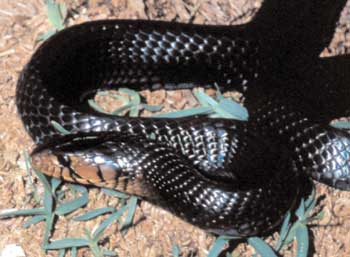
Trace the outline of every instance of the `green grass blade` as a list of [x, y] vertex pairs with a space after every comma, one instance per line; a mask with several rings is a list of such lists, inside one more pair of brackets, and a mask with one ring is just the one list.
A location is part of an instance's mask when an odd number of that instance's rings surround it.
[[80, 184], [76, 184], [70, 183], [68, 184], [70, 188], [70, 189], [74, 191], [74, 192], [78, 192], [82, 194], [88, 194], [88, 191], [86, 187]]
[[141, 104], [140, 106], [141, 108], [150, 112], [157, 112], [159, 111], [164, 107], [160, 105], [155, 105]]
[[118, 91], [122, 93], [127, 93], [130, 99], [130, 109], [129, 116], [131, 117], [135, 117], [139, 116], [139, 106], [141, 103], [141, 99], [140, 95], [137, 91], [126, 88], [120, 88]]
[[101, 191], [102, 192], [110, 196], [122, 199], [128, 199], [130, 196], [126, 194], [112, 189], [102, 188]]
[[51, 184], [46, 178], [44, 175], [39, 172], [36, 172], [36, 173], [38, 177], [41, 181], [43, 183], [44, 187], [43, 205], [45, 210], [45, 221], [46, 221], [45, 225], [43, 241], [43, 246], [44, 250], [45, 248], [49, 242], [49, 240], [53, 227], [55, 215], [53, 212], [54, 206], [54, 201], [55, 201], [52, 189]]
[[126, 230], [132, 223], [136, 210], [138, 199], [137, 197], [133, 196], [128, 200], [127, 205], [127, 211], [128, 213], [122, 225], [121, 231], [122, 229], [124, 236], [126, 232]]
[[65, 6], [63, 3], [59, 4], [55, 3], [55, 1], [51, 0], [46, 0], [48, 18], [51, 24], [54, 28], [58, 30], [62, 30], [64, 28], [64, 24], [65, 16], [63, 16], [67, 14], [67, 11]]
[[107, 92], [103, 92], [104, 91], [96, 93], [100, 96], [105, 96], [115, 99], [119, 101], [123, 101], [122, 102], [124, 105], [129, 103], [129, 99], [125, 97], [115, 94]]
[[180, 257], [180, 249], [179, 248], [175, 243], [172, 247], [172, 253], [173, 257]]
[[52, 126], [60, 133], [63, 135], [67, 135], [72, 133], [71, 132], [65, 129], [62, 125], [55, 121], [51, 121]]
[[261, 239], [257, 237], [251, 237], [249, 238], [248, 239], [248, 243], [252, 246], [253, 246], [257, 253], [262, 257], [277, 257], [276, 253], [274, 251], [270, 246]]
[[45, 213], [45, 209], [41, 207], [42, 208], [36, 208], [24, 210], [10, 209], [0, 210], [0, 218], [5, 218], [19, 216], [27, 216], [40, 215], [44, 215]]
[[36, 41], [42, 41], [46, 40], [56, 33], [57, 32], [56, 29], [51, 29], [46, 32], [39, 35], [38, 36], [36, 39]]
[[228, 243], [229, 239], [225, 237], [219, 236], [213, 244], [210, 250], [209, 249], [208, 257], [218, 257], [225, 245]]
[[237, 119], [237, 118], [233, 116], [229, 113], [222, 109], [218, 106], [214, 108], [213, 109], [214, 113], [215, 111], [215, 116], [213, 115], [209, 116], [212, 118], [216, 117], [218, 118], [233, 119]]
[[110, 114], [106, 111], [92, 99], [89, 99], [88, 101], [88, 105], [93, 109], [98, 112], [106, 114]]
[[333, 123], [330, 125], [332, 126], [339, 129], [350, 129], [350, 122], [340, 121]]
[[308, 217], [315, 208], [315, 207], [317, 203], [316, 194], [316, 190], [315, 192], [314, 188], [311, 194], [307, 200], [305, 202], [305, 212], [304, 219], [307, 219]]
[[141, 98], [138, 92], [134, 91], [134, 92], [130, 94], [131, 98], [131, 102], [133, 105], [131, 109], [130, 110], [130, 114], [129, 112], [130, 117], [137, 117], [139, 116], [139, 112], [140, 108], [139, 107], [141, 103]]
[[62, 180], [60, 180], [56, 178], [51, 177], [53, 178], [50, 179], [51, 185], [52, 193], [55, 193], [58, 187], [62, 184]]
[[86, 237], [87, 238], [89, 243], [89, 247], [91, 250], [93, 256], [96, 257], [103, 257], [103, 253], [101, 248], [100, 250], [98, 243], [99, 239], [98, 240], [99, 235], [94, 238], [92, 238], [89, 231], [85, 228], [84, 229], [84, 233]]
[[84, 206], [88, 203], [88, 196], [89, 195], [85, 194], [84, 195], [73, 200], [62, 204], [58, 206], [55, 212], [58, 215], [65, 215], [74, 211]]
[[58, 240], [54, 241], [49, 244], [45, 247], [46, 250], [50, 250], [67, 248], [78, 247], [84, 247], [89, 245], [88, 240], [81, 238], [64, 238], [66, 239]]
[[218, 84], [216, 83], [214, 83], [214, 85], [216, 89], [216, 97], [218, 101], [219, 101], [223, 99], [225, 99], [225, 98], [222, 93], [220, 89]]
[[62, 3], [57, 5], [59, 5], [59, 11], [63, 20], [63, 23], [66, 18], [68, 14], [68, 12], [67, 8], [65, 4]]
[[215, 112], [215, 117], [243, 120], [248, 120], [248, 112], [246, 108], [245, 108], [235, 101], [229, 99], [222, 96], [218, 90], [217, 96], [218, 95], [219, 102], [218, 102], [211, 97], [206, 94], [203, 91], [195, 90], [193, 91], [197, 99], [203, 107], [210, 107], [213, 109], [211, 110]]
[[55, 215], [52, 213], [47, 213], [46, 216], [45, 220], [46, 222], [44, 232], [43, 242], [42, 244], [44, 249], [45, 249], [49, 242], [49, 237], [50, 239], [51, 232], [53, 228]]
[[[207, 102], [207, 98], [206, 97], [210, 97], [204, 93], [205, 95], [205, 97], [202, 97], [202, 95], [198, 92], [203, 92], [200, 90], [193, 90], [192, 92], [194, 96], [195, 96], [201, 107], [213, 107]], [[216, 102], [215, 99], [214, 101]]]
[[316, 193], [315, 189], [313, 189], [310, 196], [309, 196], [305, 202], [305, 208], [308, 208], [306, 209], [310, 208], [310, 206], [314, 205], [314, 202], [316, 202]]
[[121, 207], [118, 211], [112, 214], [100, 224], [100, 226], [95, 230], [93, 234], [93, 238], [99, 238], [99, 237], [108, 226], [116, 220], [120, 218], [124, 213], [127, 210], [128, 206], [124, 205], [126, 206]]
[[52, 213], [53, 209], [53, 205], [54, 201], [53, 196], [51, 190], [51, 186], [47, 188], [46, 187], [44, 192], [43, 203], [44, 207], [47, 214]]
[[127, 104], [121, 107], [116, 109], [111, 112], [112, 115], [121, 115], [122, 112], [129, 110], [130, 110], [135, 106], [131, 103]]
[[213, 112], [211, 107], [198, 107], [197, 108], [193, 108], [177, 111], [168, 113], [164, 113], [151, 116], [153, 117], [162, 118], [176, 118], [193, 116], [198, 115], [202, 115], [209, 114]]
[[204, 91], [200, 90], [193, 90], [193, 93], [202, 106], [207, 106], [216, 107], [218, 104], [218, 102], [214, 99], [205, 93]]
[[73, 219], [73, 220], [78, 221], [85, 221], [93, 219], [97, 217], [105, 214], [114, 212], [115, 210], [114, 208], [110, 207], [102, 207], [104, 208], [100, 208], [93, 210], [89, 211], [82, 215], [78, 216], [74, 218]]
[[305, 224], [300, 223], [296, 230], [297, 251], [297, 257], [306, 257], [308, 256], [309, 242], [308, 230]]
[[33, 182], [31, 170], [32, 165], [31, 164], [31, 158], [28, 152], [29, 151], [24, 151], [23, 154], [25, 161], [25, 166], [29, 182], [30, 187], [32, 188], [34, 199], [37, 203], [40, 203], [40, 199], [41, 200], [37, 189]]
[[284, 246], [286, 246], [290, 244], [294, 239], [295, 238], [296, 230], [299, 225], [300, 224], [303, 222], [299, 221], [299, 220], [292, 224], [292, 225], [288, 232], [288, 234], [287, 234], [284, 242]]
[[24, 228], [28, 228], [30, 226], [38, 223], [45, 220], [46, 218], [46, 216], [44, 215], [37, 215], [33, 217], [27, 221], [21, 226]]
[[298, 208], [295, 213], [299, 220], [303, 220], [305, 216], [305, 203], [304, 199], [302, 199]]
[[[60, 249], [59, 252], [59, 257], [64, 257], [66, 253], [66, 249]], [[73, 257], [73, 255], [71, 256]]]
[[77, 247], [72, 247], [71, 252], [71, 257], [77, 257]]
[[218, 106], [213, 109], [219, 113], [221, 112], [226, 115], [227, 115], [227, 118], [231, 118], [240, 120], [244, 120], [244, 121], [248, 120], [248, 116], [249, 117], [247, 109], [238, 103], [232, 100], [227, 99], [225, 98], [219, 102]]
[[276, 251], [278, 251], [284, 246], [283, 243], [284, 243], [290, 227], [290, 221], [291, 215], [290, 211], [288, 211], [285, 217], [283, 222], [279, 233], [279, 237], [277, 242], [274, 248], [275, 248]]
[[49, 192], [52, 192], [51, 184], [44, 174], [39, 171], [38, 171], [34, 169], [33, 170], [34, 172], [43, 185], [45, 190]]

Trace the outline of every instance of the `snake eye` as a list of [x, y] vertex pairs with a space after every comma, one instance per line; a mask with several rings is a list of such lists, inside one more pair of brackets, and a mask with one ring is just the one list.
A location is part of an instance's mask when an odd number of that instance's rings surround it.
[[56, 157], [59, 163], [60, 164], [65, 167], [69, 167], [71, 164], [70, 158], [67, 156], [69, 155], [57, 154]]

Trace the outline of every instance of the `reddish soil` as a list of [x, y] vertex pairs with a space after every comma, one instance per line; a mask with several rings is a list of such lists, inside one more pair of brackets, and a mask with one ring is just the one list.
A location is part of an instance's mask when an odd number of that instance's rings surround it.
[[[0, 209], [16, 208], [20, 209], [37, 207], [32, 199], [33, 191], [28, 182], [29, 178], [24, 165], [23, 151], [31, 149], [34, 144], [24, 130], [16, 113], [15, 102], [15, 88], [19, 73], [37, 47], [36, 39], [38, 35], [48, 30], [50, 26], [47, 19], [45, 7], [41, 0], [0, 0], [0, 176]], [[260, 5], [260, 1], [248, 0], [218, 0], [212, 1], [196, 0], [65, 0], [71, 13], [67, 25], [77, 24], [86, 21], [109, 18], [172, 20], [205, 24], [231, 24], [235, 22], [246, 22]], [[206, 233], [143, 201], [136, 211], [134, 223], [123, 238], [118, 230], [118, 224], [112, 225], [103, 236], [108, 239], [103, 247], [116, 251], [119, 256], [149, 257], [158, 256], [171, 256], [172, 244], [177, 244], [181, 250], [182, 256], [206, 256], [214, 238]], [[350, 193], [333, 190], [321, 185], [317, 185], [317, 191], [319, 195], [325, 194], [325, 198], [322, 202], [326, 216], [312, 228], [314, 253], [312, 256], [326, 257], [335, 256], [350, 256]], [[50, 252], [45, 255], [41, 249], [41, 241], [43, 237], [43, 223], [25, 229], [21, 227], [26, 218], [0, 219], [0, 254], [7, 245], [16, 244], [22, 247], [26, 255], [32, 257], [40, 256], [58, 256], [57, 252]], [[185, 90], [170, 92], [160, 90], [152, 93], [145, 92], [150, 104], [163, 104], [165, 111], [193, 106], [195, 101], [191, 93]], [[325, 50], [324, 55], [350, 53], [350, 3], [344, 11], [331, 46]], [[83, 227], [91, 230], [99, 224], [104, 217], [87, 222], [74, 222], [71, 214], [57, 222], [53, 238], [61, 238], [83, 235]], [[117, 200], [100, 193], [98, 189], [92, 189], [89, 195], [90, 199], [89, 205], [83, 210], [73, 213], [76, 215], [90, 209], [109, 205], [114, 206]], [[253, 250], [242, 243], [232, 256], [252, 256]], [[92, 256], [91, 252], [85, 249], [79, 251], [79, 256]], [[294, 257], [294, 246], [283, 254]], [[43, 188], [36, 182], [40, 192]], [[249, 10], [248, 15], [242, 15]], [[240, 17], [237, 21], [234, 17]]]

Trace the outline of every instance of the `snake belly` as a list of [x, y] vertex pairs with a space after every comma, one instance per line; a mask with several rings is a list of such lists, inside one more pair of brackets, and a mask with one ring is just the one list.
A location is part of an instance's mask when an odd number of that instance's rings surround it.
[[[339, 104], [331, 112], [325, 110], [320, 114], [323, 93], [330, 95], [340, 103], [350, 92], [341, 81], [331, 89], [330, 81], [341, 75], [349, 82], [348, 76], [338, 70], [332, 71], [333, 62], [349, 65], [348, 58], [342, 61], [332, 59], [322, 60], [310, 50], [308, 54], [293, 50], [292, 43], [279, 44], [280, 39], [288, 38], [283, 29], [272, 31], [261, 26], [264, 16], [260, 14], [251, 24], [236, 26], [213, 26], [154, 21], [106, 20], [85, 23], [68, 28], [51, 37], [39, 47], [21, 73], [17, 86], [16, 99], [17, 108], [26, 129], [38, 146], [32, 153], [34, 167], [48, 175], [72, 182], [113, 188], [139, 196], [166, 209], [190, 223], [213, 233], [244, 237], [268, 232], [281, 222], [285, 213], [292, 208], [303, 185], [305, 174], [331, 186], [346, 190], [350, 188], [349, 163], [350, 142], [348, 133], [328, 126], [330, 116], [348, 111], [347, 106]], [[243, 92], [250, 117], [248, 122], [203, 117], [171, 119], [117, 117], [96, 112], [88, 106], [87, 99], [100, 89], [114, 89], [122, 86], [140, 90], [163, 87], [169, 89], [204, 87], [216, 83], [224, 90], [233, 89]], [[54, 120], [72, 133], [63, 137], [52, 125]], [[305, 47], [318, 50], [313, 41], [304, 41]], [[301, 58], [305, 64], [302, 69], [299, 65]], [[313, 94], [320, 96], [316, 102], [313, 98]], [[300, 37], [306, 34], [300, 28]], [[315, 74], [321, 74], [314, 82]], [[292, 35], [299, 35], [297, 29]], [[267, 2], [265, 9], [270, 10]]]

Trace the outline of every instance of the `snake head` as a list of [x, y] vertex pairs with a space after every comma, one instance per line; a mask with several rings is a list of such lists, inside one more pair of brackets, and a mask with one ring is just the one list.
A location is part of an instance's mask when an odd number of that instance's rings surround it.
[[113, 188], [117, 190], [143, 197], [151, 197], [147, 188], [142, 179], [142, 174], [138, 173], [135, 161], [140, 153], [137, 149], [127, 146], [124, 139], [114, 135], [114, 133], [92, 133], [76, 134], [56, 137], [37, 147], [31, 154], [33, 168], [47, 175], [69, 182], [108, 188]]
[[118, 167], [111, 159], [108, 152], [101, 154], [101, 152], [93, 154], [93, 149], [102, 144], [103, 140], [95, 135], [69, 135], [55, 138], [37, 147], [31, 154], [32, 160], [32, 167], [47, 175], [71, 182], [75, 182], [85, 184], [100, 184], [104, 182], [113, 180], [116, 176]]

